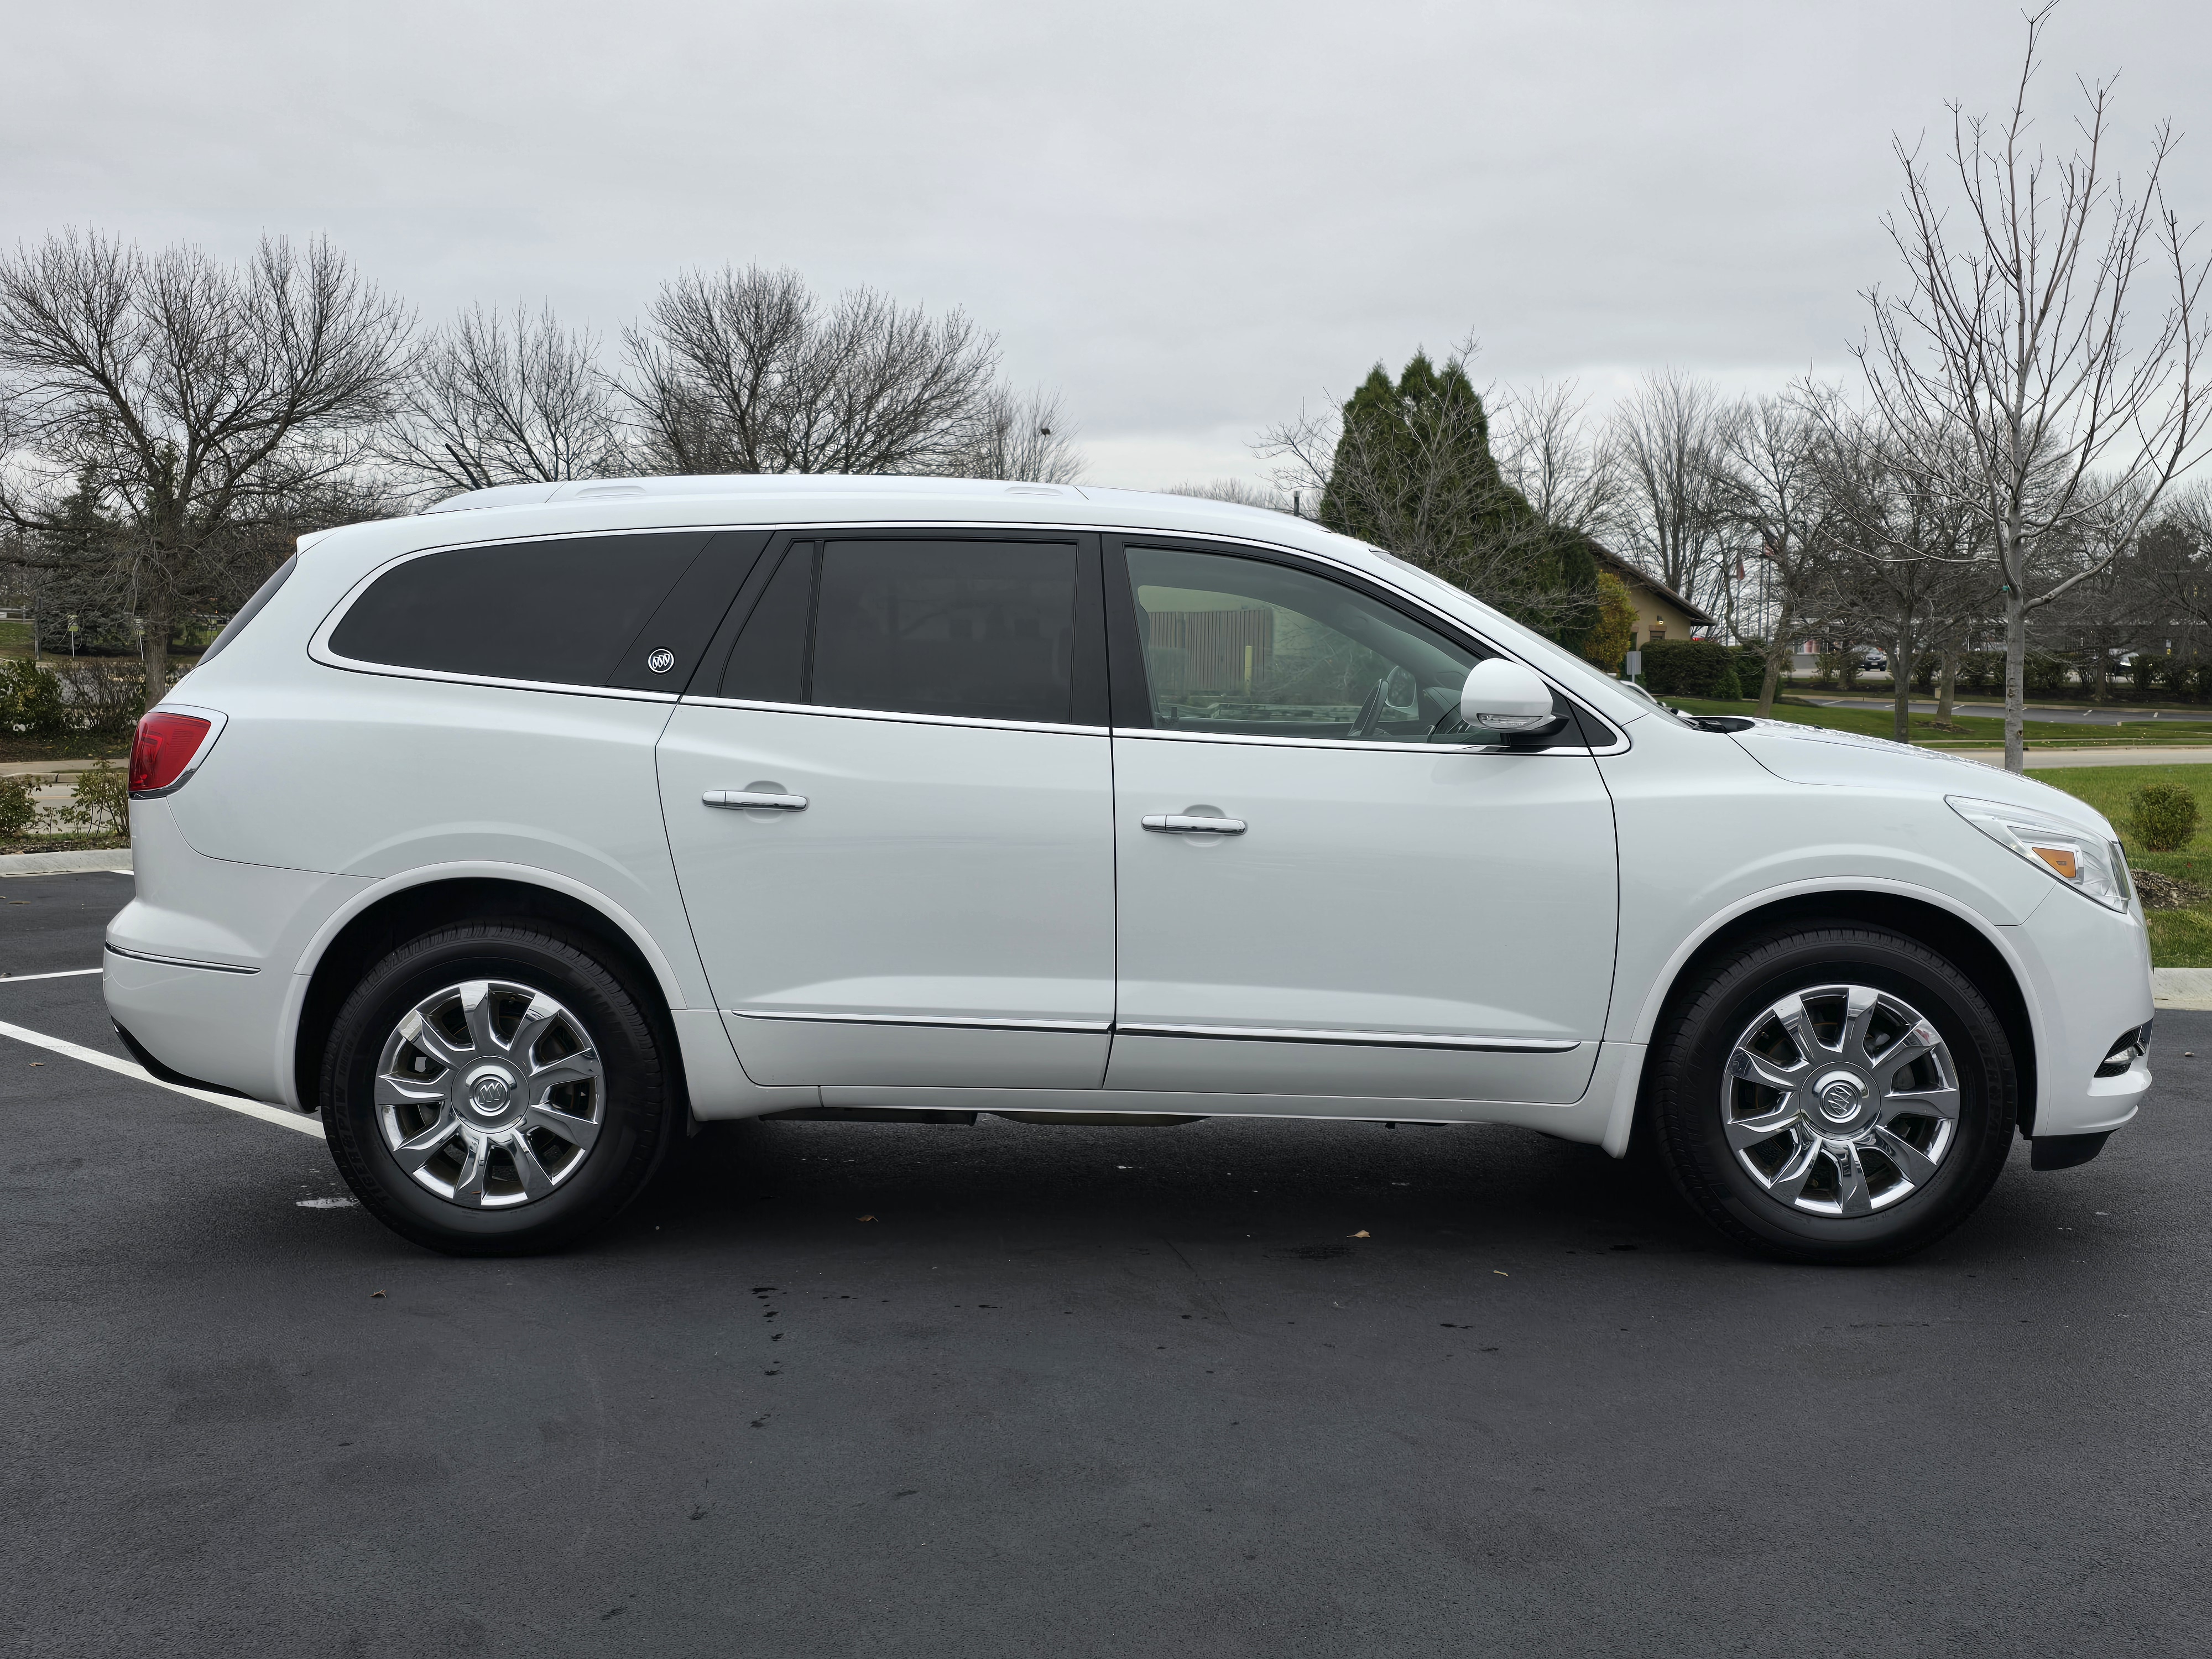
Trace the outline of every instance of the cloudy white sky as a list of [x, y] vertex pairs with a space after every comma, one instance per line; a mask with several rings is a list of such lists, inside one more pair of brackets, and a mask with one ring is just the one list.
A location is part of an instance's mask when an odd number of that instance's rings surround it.
[[[612, 337], [668, 273], [726, 261], [792, 264], [824, 289], [864, 282], [935, 307], [961, 305], [1000, 335], [1008, 374], [1063, 391], [1097, 482], [1142, 486], [1258, 472], [1246, 445], [1257, 428], [1354, 386], [1371, 363], [1476, 334], [1488, 378], [1576, 378], [1601, 401], [1646, 369], [1673, 364], [1749, 388], [1845, 367], [1865, 286], [1894, 270], [1878, 221], [1897, 191], [1889, 135], [1941, 127], [1947, 97], [1990, 108], [2007, 96], [2021, 39], [2018, 6], [2000, 1], [1456, 3], [753, 3], [693, 0], [193, 3], [182, 0], [10, 6], [0, 123], [0, 240], [73, 223], [240, 252], [263, 231], [327, 234], [434, 320], [468, 300], [544, 301]], [[2195, 129], [2171, 177], [2185, 216], [2212, 216], [2212, 120], [2204, 90], [2212, 8], [2183, 0], [2071, 0], [2053, 24], [2038, 101], [2053, 133], [2072, 112], [2071, 76], [2121, 72], [2122, 139], [2132, 158], [2154, 118]]]

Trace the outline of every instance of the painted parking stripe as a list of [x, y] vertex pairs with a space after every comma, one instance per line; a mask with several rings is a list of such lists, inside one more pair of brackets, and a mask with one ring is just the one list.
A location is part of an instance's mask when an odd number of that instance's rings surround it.
[[85, 975], [104, 973], [103, 968], [87, 969], [25, 975], [0, 975], [0, 984], [20, 981]]
[[257, 1102], [165, 1082], [136, 1064], [78, 1044], [0, 1021], [0, 1036], [33, 1045], [204, 1103], [319, 1138], [325, 1138], [319, 1120]]

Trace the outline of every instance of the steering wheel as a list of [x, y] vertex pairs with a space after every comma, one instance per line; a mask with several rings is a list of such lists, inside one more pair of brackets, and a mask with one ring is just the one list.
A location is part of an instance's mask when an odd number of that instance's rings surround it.
[[1370, 736], [1379, 725], [1384, 704], [1385, 691], [1388, 682], [1387, 678], [1377, 680], [1363, 703], [1347, 734], [1348, 739], [1359, 739]]

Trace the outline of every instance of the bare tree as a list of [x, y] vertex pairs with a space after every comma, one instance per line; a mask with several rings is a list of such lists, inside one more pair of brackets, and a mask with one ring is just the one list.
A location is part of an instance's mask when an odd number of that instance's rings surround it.
[[1888, 657], [1893, 690], [1893, 737], [1909, 743], [1911, 686], [1923, 660], [1941, 654], [1954, 630], [1953, 619], [1970, 609], [1982, 573], [1975, 546], [1978, 526], [1953, 494], [1928, 486], [1926, 471], [1904, 457], [1877, 422], [1862, 416], [1833, 423], [1813, 452], [1825, 509], [1812, 529], [1817, 599], [1826, 626], [1879, 645]]
[[418, 344], [410, 359], [400, 412], [383, 443], [383, 454], [412, 481], [432, 489], [469, 489], [487, 485], [602, 477], [623, 470], [611, 386], [598, 368], [598, 341], [588, 331], [565, 326], [546, 307], [532, 317], [518, 306], [512, 317], [474, 305]]
[[1603, 539], [1615, 529], [1624, 504], [1624, 482], [1616, 448], [1584, 420], [1589, 398], [1579, 395], [1577, 383], [1571, 380], [1494, 392], [1491, 398], [1492, 447], [1503, 477], [1547, 524]]
[[1059, 394], [1038, 387], [1023, 393], [1000, 384], [980, 398], [953, 467], [959, 475], [976, 478], [1073, 484], [1081, 477], [1085, 464], [1074, 444], [1073, 428], [1064, 413]]
[[1611, 439], [1626, 482], [1625, 541], [1637, 562], [1674, 591], [1694, 600], [1711, 597], [1727, 549], [1729, 526], [1723, 449], [1729, 414], [1711, 384], [1670, 370], [1649, 376], [1613, 412]]
[[2173, 492], [2154, 521], [2144, 527], [2132, 552], [2135, 572], [2143, 590], [2144, 623], [2130, 644], [2160, 647], [2177, 632], [2191, 640], [2212, 630], [2212, 482], [2201, 480]]
[[1769, 614], [1763, 617], [1765, 666], [1758, 697], [1758, 716], [1770, 717], [1782, 672], [1791, 657], [1794, 626], [1813, 619], [1816, 592], [1827, 555], [1824, 532], [1828, 505], [1820, 468], [1822, 428], [1806, 404], [1833, 397], [1829, 389], [1809, 381], [1794, 397], [1759, 398], [1729, 410], [1717, 424], [1712, 468], [1717, 488], [1712, 507], [1740, 535], [1738, 556], [1761, 560]]
[[[2085, 83], [2076, 148], [2056, 158], [2030, 144], [2027, 98], [2049, 4], [2027, 17], [2027, 41], [2011, 112], [2000, 126], [1952, 104], [1953, 137], [1942, 167], [1965, 211], [1953, 219], [1918, 149], [1894, 143], [1905, 177], [1903, 210], [1885, 222], [1911, 279], [1900, 295], [1869, 291], [1875, 334], [1857, 352], [1875, 405], [1905, 457], [1950, 453], [1930, 438], [1961, 434], [1966, 465], [1919, 462], [1929, 485], [1950, 492], [1983, 520], [1999, 568], [2006, 629], [2007, 767], [2023, 769], [2023, 671], [2031, 615], [2106, 566], [2203, 447], [2207, 413], [2198, 364], [2212, 337], [2202, 299], [2208, 267], [2165, 200], [2161, 175], [2176, 142], [2168, 125], [2155, 129], [2148, 173], [2133, 196], [2112, 178], [2105, 151], [2111, 137], [2110, 82]], [[2105, 554], [2085, 562], [2047, 557], [2051, 543], [2075, 539], [2094, 521]], [[2161, 313], [2146, 326], [2138, 320], [2140, 279], [2154, 279], [2164, 291]], [[2112, 508], [2130, 502], [2132, 524], [2111, 524]]]
[[0, 258], [0, 406], [15, 469], [0, 480], [0, 517], [36, 539], [66, 519], [69, 500], [86, 495], [119, 518], [124, 532], [114, 540], [115, 580], [145, 623], [145, 699], [149, 707], [165, 690], [172, 622], [234, 579], [253, 545], [252, 530], [297, 510], [302, 499], [343, 477], [365, 453], [374, 425], [389, 414], [410, 319], [402, 307], [363, 281], [349, 260], [319, 238], [302, 247], [267, 238], [243, 266], [224, 264], [186, 245], [149, 255], [97, 233], [64, 232]]
[[1237, 478], [1225, 478], [1197, 483], [1185, 483], [1169, 487], [1164, 493], [1261, 508], [1288, 514], [1292, 512], [1296, 504], [1291, 496], [1283, 491]]
[[742, 472], [948, 473], [969, 456], [996, 387], [997, 342], [957, 310], [935, 319], [863, 287], [845, 293], [825, 307], [796, 272], [751, 267], [690, 274], [665, 283], [642, 323], [624, 332], [630, 372], [625, 388], [642, 462], [648, 471], [689, 473]]

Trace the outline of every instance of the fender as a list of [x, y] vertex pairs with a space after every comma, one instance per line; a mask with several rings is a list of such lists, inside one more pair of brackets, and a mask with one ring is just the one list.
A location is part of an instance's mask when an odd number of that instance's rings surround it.
[[[599, 890], [570, 877], [542, 867], [488, 860], [466, 860], [423, 866], [381, 878], [352, 896], [324, 920], [303, 948], [289, 975], [277, 1031], [277, 1054], [289, 1058], [296, 1046], [304, 1004], [314, 973], [331, 945], [347, 925], [369, 908], [398, 892], [441, 881], [467, 878], [505, 880], [557, 891], [595, 910], [619, 928], [637, 949], [653, 975], [668, 1009], [673, 1013], [690, 1006], [674, 963], [671, 962], [653, 935], [626, 908]], [[277, 1068], [288, 1104], [298, 1111], [312, 1109], [299, 1098], [289, 1058]], [[704, 969], [695, 955], [685, 963], [704, 983]]]
[[[1687, 962], [1719, 931], [1747, 914], [1787, 899], [1827, 895], [1839, 896], [1871, 893], [1909, 899], [1944, 911], [1968, 925], [1996, 951], [2019, 986], [2030, 982], [2010, 928], [1998, 926], [1949, 895], [1925, 887], [1882, 878], [1863, 878], [1839, 886], [1834, 879], [1806, 879], [1772, 886], [1738, 898], [1710, 916], [1674, 950], [1648, 989], [1621, 1046], [1628, 1048], [1602, 1144], [1616, 1158], [1626, 1153], [1639, 1092], [1642, 1070], [1665, 1002]], [[2022, 994], [2038, 1052], [2045, 1049], [2046, 1039], [2039, 1000]]]

